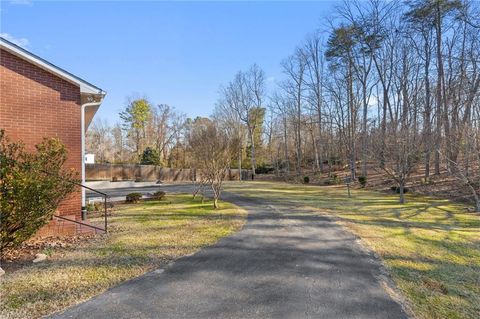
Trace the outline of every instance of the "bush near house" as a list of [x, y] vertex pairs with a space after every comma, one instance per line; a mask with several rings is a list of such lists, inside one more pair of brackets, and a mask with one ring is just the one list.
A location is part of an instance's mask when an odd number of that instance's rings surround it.
[[0, 259], [7, 249], [16, 247], [32, 236], [51, 219], [59, 203], [69, 195], [75, 189], [76, 173], [72, 170], [66, 170], [62, 168], [67, 158], [67, 151], [64, 145], [57, 139], [44, 139], [42, 143], [36, 145], [36, 153], [26, 152], [23, 144], [9, 141], [3, 130], [0, 131]]

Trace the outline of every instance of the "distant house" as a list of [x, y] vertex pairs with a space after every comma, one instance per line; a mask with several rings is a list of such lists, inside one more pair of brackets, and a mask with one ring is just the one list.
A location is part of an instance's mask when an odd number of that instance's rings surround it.
[[[84, 157], [85, 133], [93, 117], [103, 100], [106, 93], [101, 89], [39, 57], [20, 47], [0, 37], [0, 126], [12, 140], [22, 141], [29, 149], [33, 150], [34, 145], [42, 141], [43, 137], [57, 137], [64, 143], [68, 150], [69, 157], [66, 164], [66, 168], [73, 168], [81, 174], [83, 182], [85, 180]], [[85, 192], [79, 188], [59, 206], [57, 214], [71, 219], [80, 220], [82, 215], [81, 211], [85, 204]], [[77, 229], [73, 223], [68, 224], [57, 219], [53, 221], [40, 231], [39, 235], [67, 235], [75, 233]]]

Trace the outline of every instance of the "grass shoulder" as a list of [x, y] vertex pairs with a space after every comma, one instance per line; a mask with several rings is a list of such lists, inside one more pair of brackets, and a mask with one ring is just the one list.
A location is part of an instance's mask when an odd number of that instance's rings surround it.
[[161, 201], [148, 201], [137, 204], [117, 206], [109, 222], [109, 234], [83, 243], [72, 249], [55, 249], [48, 260], [39, 264], [30, 264], [0, 278], [0, 317], [17, 318], [36, 318], [62, 309], [90, 298], [117, 284], [159, 267], [179, 257], [195, 252], [205, 246], [213, 244], [221, 238], [229, 235], [241, 228], [245, 221], [246, 211], [230, 203], [222, 202], [219, 209], [214, 210], [210, 201], [202, 203], [198, 200], [192, 200], [191, 195], [169, 195]]

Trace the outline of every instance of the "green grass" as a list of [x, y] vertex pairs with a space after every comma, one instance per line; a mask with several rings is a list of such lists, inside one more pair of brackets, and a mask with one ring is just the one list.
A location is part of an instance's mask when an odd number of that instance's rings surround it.
[[229, 203], [221, 202], [221, 209], [213, 210], [212, 203], [207, 201], [203, 205], [199, 200], [191, 201], [191, 195], [170, 195], [162, 201], [153, 201], [132, 205], [119, 205], [110, 219], [110, 233], [106, 236], [82, 244], [74, 249], [54, 250], [48, 261], [38, 264], [32, 264], [0, 278], [0, 318], [35, 318], [60, 310], [98, 294], [119, 283], [161, 266], [181, 256], [192, 253], [207, 245], [213, 244], [220, 238], [228, 235], [239, 229], [243, 225], [246, 215], [245, 211]]
[[306, 186], [265, 182], [227, 184], [227, 189], [249, 196], [267, 199], [276, 203], [292, 202], [299, 206], [337, 217], [340, 222], [357, 235], [382, 258], [398, 287], [406, 297], [416, 316], [420, 318], [477, 318], [480, 311], [480, 218], [478, 214], [468, 213], [466, 207], [449, 201], [430, 197], [407, 195], [407, 203], [403, 205], [399, 204], [397, 195], [361, 190], [352, 190], [352, 198], [348, 198], [345, 187]]

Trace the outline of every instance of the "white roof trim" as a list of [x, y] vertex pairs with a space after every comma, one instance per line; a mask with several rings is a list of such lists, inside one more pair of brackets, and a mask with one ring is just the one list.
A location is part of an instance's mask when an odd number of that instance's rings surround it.
[[81, 93], [92, 94], [104, 96], [106, 94], [103, 90], [68, 72], [43, 59], [28, 51], [0, 37], [0, 47], [5, 50], [35, 65], [65, 80], [79, 87]]

